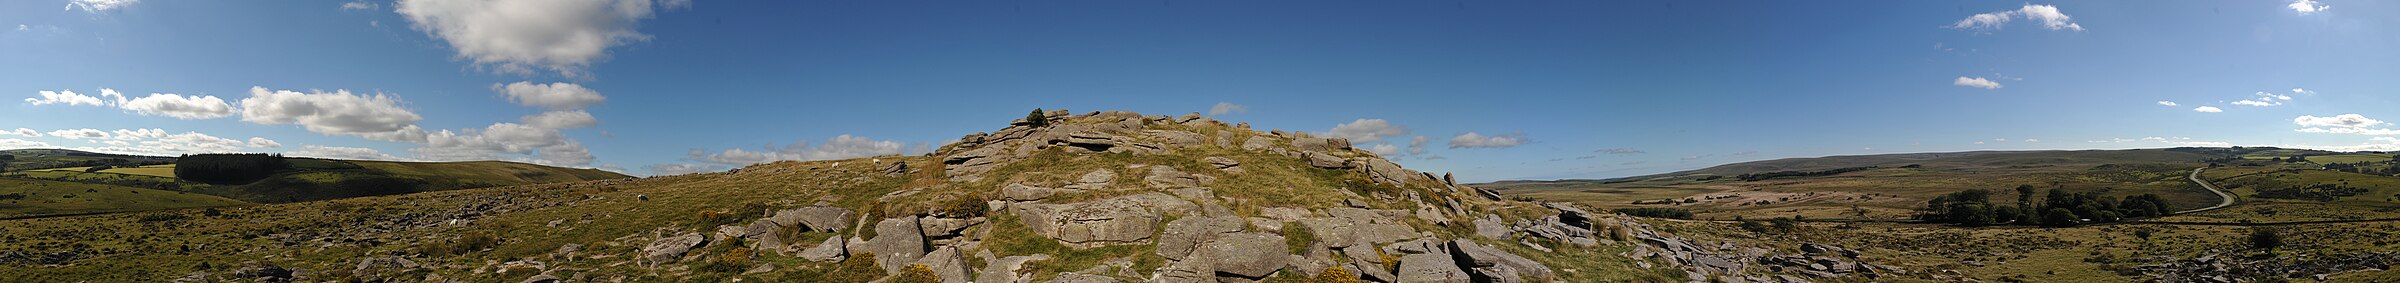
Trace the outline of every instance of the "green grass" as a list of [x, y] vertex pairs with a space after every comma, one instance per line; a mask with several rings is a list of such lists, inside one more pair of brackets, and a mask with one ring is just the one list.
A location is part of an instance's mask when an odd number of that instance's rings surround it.
[[233, 206], [246, 204], [240, 201], [208, 195], [117, 186], [27, 179], [0, 178], [0, 195], [13, 195], [22, 194], [23, 199], [0, 200], [0, 218], [8, 218], [52, 215], [140, 211], [187, 208]]
[[[152, 165], [137, 167], [123, 167], [111, 168], [98, 171], [98, 173], [110, 173], [147, 176], [174, 178], [175, 176], [173, 164], [164, 164], [160, 165]], [[31, 170], [29, 171], [59, 171], [82, 172], [87, 171], [90, 167], [68, 167], [64, 168], [58, 168]]]
[[2321, 164], [2340, 163], [2375, 162], [2393, 161], [2393, 155], [2387, 154], [2345, 154], [2343, 155], [2323, 155], [2311, 156], [2305, 157], [2308, 161]]

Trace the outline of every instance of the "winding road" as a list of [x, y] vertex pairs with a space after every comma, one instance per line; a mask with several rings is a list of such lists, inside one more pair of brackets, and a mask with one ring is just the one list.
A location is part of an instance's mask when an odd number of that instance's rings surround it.
[[2196, 168], [2187, 178], [2213, 193], [2221, 197], [2221, 202], [2213, 206], [2176, 212], [2173, 214], [2186, 214], [2195, 213], [2224, 208], [2234, 204], [2235, 199], [2232, 195], [2201, 178], [2201, 174], [2208, 167]]

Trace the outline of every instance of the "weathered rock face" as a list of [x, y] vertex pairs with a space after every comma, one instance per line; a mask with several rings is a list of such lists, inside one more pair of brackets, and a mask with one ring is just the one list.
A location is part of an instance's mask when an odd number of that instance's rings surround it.
[[809, 261], [826, 262], [839, 261], [846, 258], [847, 251], [843, 239], [839, 237], [828, 237], [825, 241], [804, 250], [795, 255], [796, 256]]
[[868, 241], [864, 250], [873, 254], [879, 266], [885, 269], [887, 273], [896, 273], [901, 269], [921, 258], [928, 251], [917, 216], [884, 219], [875, 226], [876, 236]]
[[1351, 146], [1347, 139], [1337, 138], [1319, 138], [1312, 137], [1308, 138], [1297, 138], [1292, 141], [1293, 146], [1303, 151], [1322, 152], [1340, 150], [1348, 150]]
[[659, 239], [646, 246], [643, 250], [646, 259], [654, 265], [675, 262], [692, 249], [697, 248], [706, 243], [707, 237], [697, 233], [689, 233], [683, 235]]
[[913, 264], [926, 266], [946, 283], [958, 283], [969, 282], [969, 275], [973, 273], [968, 270], [963, 254], [958, 248], [950, 246], [943, 246], [917, 260]]
[[1027, 225], [1037, 232], [1071, 246], [1086, 247], [1142, 243], [1150, 239], [1163, 213], [1189, 214], [1199, 207], [1195, 204], [1160, 193], [1142, 194], [1081, 203], [1065, 204], [1050, 204], [1034, 203], [1011, 205]]
[[1223, 234], [1239, 232], [1243, 229], [1241, 219], [1228, 216], [1220, 216], [1214, 217], [1202, 216], [1181, 218], [1168, 223], [1158, 242], [1156, 253], [1170, 260], [1182, 261], [1206, 243], [1217, 238]]
[[1419, 233], [1399, 220], [1407, 212], [1399, 212], [1389, 215], [1359, 208], [1330, 208], [1325, 210], [1331, 217], [1312, 217], [1300, 219], [1300, 223], [1309, 229], [1320, 241], [1325, 242], [1327, 246], [1344, 247], [1355, 245], [1369, 245], [1392, 242], [1419, 237]]
[[1438, 254], [1413, 254], [1401, 257], [1401, 263], [1397, 275], [1399, 283], [1461, 283], [1472, 282], [1472, 277], [1459, 267], [1448, 255]]
[[1027, 262], [1046, 260], [1052, 258], [1044, 253], [1026, 256], [1013, 256], [987, 261], [987, 265], [976, 278], [975, 282], [986, 283], [1021, 283], [1030, 282], [1031, 276], [1019, 272]]
[[1451, 253], [1461, 266], [1467, 268], [1478, 282], [1522, 282], [1522, 278], [1528, 277], [1537, 278], [1550, 278], [1553, 274], [1551, 269], [1530, 259], [1485, 246], [1463, 239], [1455, 239], [1450, 242]]
[[1208, 157], [1203, 159], [1203, 161], [1214, 168], [1224, 171], [1237, 173], [1241, 172], [1240, 163], [1237, 161], [1229, 158], [1221, 157]]
[[1238, 233], [1224, 235], [1203, 245], [1192, 260], [1197, 261], [1207, 260], [1218, 273], [1253, 279], [1262, 278], [1284, 267], [1289, 257], [1285, 247], [1285, 238], [1279, 235], [1260, 233]]

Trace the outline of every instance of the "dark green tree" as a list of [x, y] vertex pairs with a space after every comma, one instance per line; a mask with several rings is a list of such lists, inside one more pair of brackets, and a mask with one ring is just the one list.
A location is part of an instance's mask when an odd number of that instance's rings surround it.
[[1048, 126], [1048, 119], [1045, 113], [1042, 109], [1036, 108], [1024, 118], [1033, 126], [1036, 127], [1043, 127]]
[[2077, 225], [2079, 217], [2071, 210], [2064, 208], [2050, 208], [2042, 214], [2041, 221], [2043, 225], [2051, 227], [2071, 227]]

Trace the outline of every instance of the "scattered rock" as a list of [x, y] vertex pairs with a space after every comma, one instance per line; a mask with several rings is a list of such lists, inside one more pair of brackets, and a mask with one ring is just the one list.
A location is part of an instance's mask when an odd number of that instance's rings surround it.
[[839, 237], [828, 237], [825, 241], [802, 251], [795, 255], [800, 258], [811, 261], [822, 262], [831, 262], [843, 260], [846, 256], [847, 252], [843, 239]]
[[1240, 163], [1237, 161], [1229, 158], [1221, 157], [1208, 157], [1203, 159], [1203, 161], [1217, 169], [1229, 172], [1240, 172], [1243, 170], [1239, 167]]
[[706, 243], [707, 237], [697, 233], [688, 233], [683, 235], [659, 239], [654, 241], [643, 249], [643, 253], [653, 267], [661, 264], [675, 262], [692, 249], [700, 247]]
[[913, 264], [926, 266], [946, 283], [960, 283], [969, 282], [969, 275], [973, 274], [968, 270], [962, 254], [957, 247], [949, 246], [942, 246], [914, 262]]
[[1454, 239], [1450, 243], [1454, 259], [1458, 260], [1473, 273], [1478, 282], [1519, 282], [1523, 277], [1548, 278], [1552, 276], [1552, 270], [1542, 264], [1520, 256], [1496, 249], [1484, 246], [1466, 239]]
[[1217, 238], [1222, 234], [1240, 232], [1243, 228], [1241, 219], [1229, 216], [1213, 217], [1185, 217], [1169, 222], [1160, 237], [1155, 252], [1163, 257], [1172, 260], [1181, 261], [1208, 242]]
[[985, 283], [1022, 283], [1030, 281], [1032, 278], [1026, 274], [1017, 273], [1027, 262], [1051, 259], [1050, 255], [1042, 254], [1036, 254], [1028, 256], [1011, 256], [987, 262], [988, 264], [977, 278], [976, 282]]

